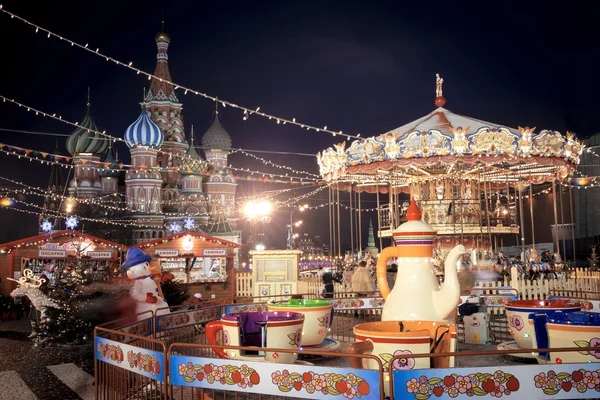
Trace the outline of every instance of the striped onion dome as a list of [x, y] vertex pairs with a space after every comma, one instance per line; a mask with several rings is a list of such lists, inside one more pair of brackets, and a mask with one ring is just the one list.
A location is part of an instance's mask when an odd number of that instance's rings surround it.
[[218, 111], [217, 111], [213, 122], [211, 126], [202, 137], [202, 144], [205, 149], [227, 149], [231, 148], [231, 139], [228, 133], [222, 125], [218, 117]]
[[109, 148], [108, 153], [106, 157], [103, 161], [103, 168], [108, 168], [105, 170], [101, 170], [98, 174], [102, 177], [115, 177], [119, 176], [120, 172], [118, 163], [115, 160], [112, 153], [112, 149]]
[[180, 163], [180, 172], [184, 175], [197, 175], [207, 171], [208, 168], [208, 164], [197, 152], [194, 145], [194, 138], [193, 127], [192, 125], [191, 134], [191, 144], [185, 156]]
[[140, 146], [144, 146], [158, 148], [163, 144], [164, 136], [161, 130], [151, 119], [145, 109], [143, 109], [141, 114], [135, 122], [129, 126], [125, 132], [124, 138], [126, 143], [129, 147]]
[[98, 130], [91, 113], [91, 105], [88, 95], [88, 100], [86, 114], [83, 120], [70, 136], [67, 141], [67, 150], [71, 155], [75, 155], [81, 153], [105, 154], [109, 148], [110, 142], [107, 137], [93, 131], [98, 131]]

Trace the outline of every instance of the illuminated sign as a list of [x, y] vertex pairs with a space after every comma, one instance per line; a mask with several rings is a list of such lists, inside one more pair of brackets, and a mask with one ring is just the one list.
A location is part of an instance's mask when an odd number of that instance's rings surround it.
[[214, 249], [203, 249], [203, 256], [225, 256], [226, 254], [226, 249], [220, 249], [216, 248]]
[[38, 249], [38, 257], [43, 258], [65, 258], [66, 256], [66, 250], [60, 250], [42, 249]]
[[175, 257], [179, 256], [179, 250], [175, 249], [156, 249], [155, 251], [155, 255], [161, 257]]
[[112, 259], [113, 257], [113, 252], [111, 251], [90, 251], [86, 253], [86, 255], [94, 259]]

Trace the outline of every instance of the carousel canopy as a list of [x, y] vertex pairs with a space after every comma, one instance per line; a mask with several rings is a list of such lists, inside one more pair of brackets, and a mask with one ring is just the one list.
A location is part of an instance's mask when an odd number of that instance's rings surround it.
[[316, 155], [321, 173], [326, 181], [338, 184], [376, 187], [391, 184], [397, 187], [409, 186], [414, 180], [448, 177], [470, 179], [475, 176], [482, 177], [490, 182], [497, 181], [514, 185], [525, 180], [539, 183], [550, 180], [554, 177], [560, 179], [565, 178], [579, 162], [584, 145], [569, 132], [564, 135], [554, 130], [543, 130], [536, 133], [535, 128], [513, 128], [456, 114], [440, 106], [430, 114], [378, 136], [355, 140], [347, 148], [345, 141]]

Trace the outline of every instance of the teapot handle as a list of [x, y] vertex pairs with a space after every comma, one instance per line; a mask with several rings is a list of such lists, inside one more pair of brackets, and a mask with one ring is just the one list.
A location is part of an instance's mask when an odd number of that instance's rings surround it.
[[390, 293], [390, 288], [387, 279], [387, 263], [390, 258], [395, 257], [399, 257], [399, 247], [386, 247], [381, 253], [378, 259], [376, 269], [376, 273], [378, 285], [379, 289], [382, 294], [384, 301], [386, 300]]

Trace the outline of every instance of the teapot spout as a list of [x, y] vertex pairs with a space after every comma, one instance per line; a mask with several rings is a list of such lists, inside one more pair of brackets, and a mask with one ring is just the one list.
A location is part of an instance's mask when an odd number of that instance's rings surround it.
[[444, 283], [441, 289], [433, 293], [435, 307], [438, 314], [442, 319], [447, 319], [456, 308], [460, 297], [460, 288], [457, 273], [457, 264], [462, 255], [466, 253], [465, 247], [462, 245], [458, 245], [451, 250], [447, 257], [445, 262]]

